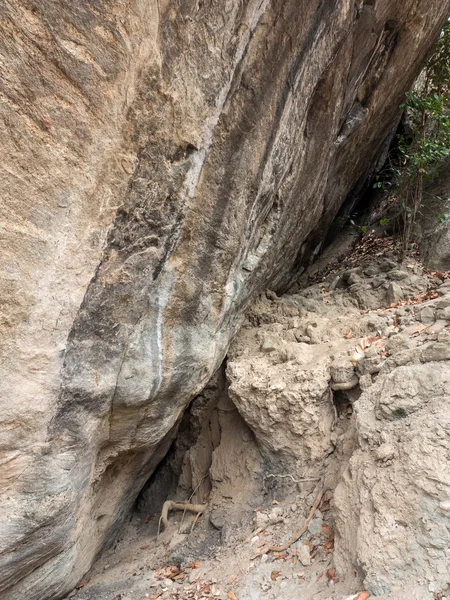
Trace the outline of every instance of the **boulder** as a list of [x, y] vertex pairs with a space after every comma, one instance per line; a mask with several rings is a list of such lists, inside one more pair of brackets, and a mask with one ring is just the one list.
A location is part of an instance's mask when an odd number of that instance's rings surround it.
[[396, 0], [325, 2], [321, 0], [186, 2], [131, 0], [127, 3], [10, 0], [0, 7], [2, 178], [1, 322], [0, 485], [0, 594], [3, 600], [51, 600], [59, 598], [82, 578], [100, 549], [113, 539], [143, 485], [170, 446], [186, 405], [204, 386], [222, 360], [250, 300], [265, 287], [281, 291], [305, 262], [317, 253], [330, 224], [348, 193], [357, 194], [388, 143], [399, 117], [399, 106], [450, 11], [449, 0]]
[[365, 589], [375, 596], [396, 592], [392, 597], [401, 598], [404, 590], [411, 582], [420, 583], [431, 589], [446, 589], [450, 570], [450, 562], [446, 551], [450, 542], [448, 499], [449, 476], [442, 467], [448, 460], [449, 448], [450, 398], [448, 393], [450, 381], [450, 362], [426, 364], [413, 364], [399, 367], [385, 378], [381, 378], [365, 391], [355, 405], [355, 430], [359, 443], [335, 492], [336, 542], [336, 567], [341, 572], [357, 569], [363, 578]]

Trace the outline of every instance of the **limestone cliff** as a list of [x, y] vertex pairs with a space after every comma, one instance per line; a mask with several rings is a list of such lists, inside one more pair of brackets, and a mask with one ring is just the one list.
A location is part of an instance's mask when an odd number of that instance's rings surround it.
[[346, 195], [357, 192], [383, 150], [397, 120], [399, 104], [449, 13], [450, 0], [285, 0], [226, 0], [174, 2], [170, 0], [90, 1], [7, 0], [0, 5], [2, 184], [1, 338], [0, 593], [4, 600], [45, 600], [59, 597], [79, 580], [103, 545], [114, 535], [144, 482], [167, 450], [187, 402], [202, 388], [220, 363], [250, 299], [267, 284], [281, 289], [316, 250]]

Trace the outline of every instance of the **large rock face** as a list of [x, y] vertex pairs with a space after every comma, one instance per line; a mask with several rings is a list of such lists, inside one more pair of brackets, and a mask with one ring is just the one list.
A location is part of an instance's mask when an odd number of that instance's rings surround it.
[[249, 299], [266, 284], [281, 288], [316, 247], [346, 195], [361, 186], [397, 120], [397, 108], [450, 10], [449, 0], [302, 1], [232, 0], [174, 2], [154, 0], [59, 2], [8, 0], [0, 5], [1, 27], [2, 234], [1, 299], [2, 375], [0, 489], [0, 594], [4, 600], [58, 598], [81, 578], [104, 543], [113, 536], [144, 482], [169, 446], [186, 403], [203, 387], [223, 357]]
[[430, 269], [438, 271], [450, 271], [450, 160], [447, 159], [442, 166], [438, 177], [427, 183], [423, 199], [423, 207], [418, 220], [416, 236], [420, 241], [423, 259]]

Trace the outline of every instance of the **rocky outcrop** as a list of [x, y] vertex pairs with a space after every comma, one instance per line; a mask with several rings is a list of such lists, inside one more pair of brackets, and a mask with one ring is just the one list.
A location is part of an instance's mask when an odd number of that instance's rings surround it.
[[9, 1], [0, 6], [2, 71], [1, 92], [2, 164], [2, 230], [1, 299], [2, 374], [0, 492], [0, 594], [4, 600], [57, 598], [77, 583], [103, 545], [113, 537], [142, 486], [169, 446], [188, 401], [203, 387], [222, 360], [248, 301], [266, 285], [282, 288], [316, 249], [345, 196], [360, 189], [397, 121], [399, 104], [449, 13], [449, 1], [417, 0], [362, 2], [287, 1], [159, 2], [151, 0], [112, 3]]
[[416, 232], [416, 237], [419, 241], [423, 258], [429, 268], [438, 271], [450, 271], [450, 161], [446, 160], [442, 165], [436, 177], [426, 184], [423, 196], [421, 212], [417, 219]]
[[[324, 281], [294, 294], [259, 298], [249, 313], [247, 321], [230, 347], [227, 370], [230, 396], [254, 432], [268, 464], [275, 464], [274, 472], [298, 481], [316, 480], [325, 475], [326, 489], [334, 489], [334, 524], [336, 528], [335, 567], [344, 583], [386, 599], [444, 597], [448, 589], [450, 562], [447, 551], [450, 540], [449, 478], [445, 468], [449, 458], [450, 354], [450, 279], [445, 280], [434, 293], [425, 292], [433, 283], [412, 260], [401, 268], [389, 259], [381, 259], [330, 274]], [[386, 308], [391, 279], [400, 279], [401, 288], [408, 301]], [[411, 300], [420, 286], [423, 292]]]

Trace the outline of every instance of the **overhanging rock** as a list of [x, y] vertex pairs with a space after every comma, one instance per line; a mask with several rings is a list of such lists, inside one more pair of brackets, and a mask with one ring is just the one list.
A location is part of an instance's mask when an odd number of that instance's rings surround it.
[[398, 119], [398, 108], [449, 13], [449, 0], [334, 0], [220, 0], [216, 2], [135, 0], [125, 3], [9, 0], [0, 7], [2, 72], [0, 109], [2, 136], [2, 230], [1, 297], [2, 374], [0, 492], [0, 592], [3, 600], [48, 600], [60, 597], [78, 582], [104, 544], [112, 538], [146, 479], [169, 447], [186, 404], [203, 387], [222, 360], [249, 300], [266, 285], [281, 289], [322, 240], [329, 225], [346, 196], [366, 179]]

